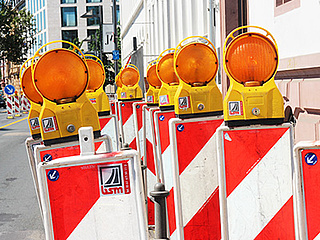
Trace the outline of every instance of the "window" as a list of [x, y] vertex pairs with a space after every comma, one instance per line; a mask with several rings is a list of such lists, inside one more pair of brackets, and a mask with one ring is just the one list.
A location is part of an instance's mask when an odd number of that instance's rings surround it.
[[[99, 17], [92, 17], [94, 18], [88, 18], [87, 21], [87, 26], [98, 25], [99, 25]], [[87, 6], [87, 11], [88, 13], [91, 9], [93, 11], [93, 15], [97, 15], [98, 16], [99, 14], [99, 6]]]
[[87, 3], [93, 3], [102, 2], [102, 0], [86, 0]]
[[43, 28], [46, 29], [46, 22], [45, 9], [43, 11]]
[[286, 13], [300, 7], [300, 0], [274, 0], [274, 15], [275, 17]]
[[65, 7], [61, 8], [61, 15], [62, 23], [62, 27], [77, 26], [77, 8], [75, 7]]
[[95, 46], [99, 44], [99, 30], [97, 29], [89, 29], [91, 30], [87, 30], [87, 35], [88, 37], [91, 36], [91, 41], [88, 41], [88, 51], [92, 51], [96, 50], [96, 47]]
[[45, 0], [43, 0], [43, 8], [45, 5]]
[[67, 4], [76, 3], [76, 0], [61, 0], [61, 4]]
[[[62, 30], [62, 40], [68, 41], [72, 43], [76, 40], [78, 39], [78, 31], [76, 30]], [[62, 47], [65, 48], [69, 48], [70, 45], [65, 43], [63, 43]]]

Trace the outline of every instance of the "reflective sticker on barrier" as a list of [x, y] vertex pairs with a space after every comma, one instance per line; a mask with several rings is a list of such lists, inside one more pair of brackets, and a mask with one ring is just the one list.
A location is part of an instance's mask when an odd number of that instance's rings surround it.
[[96, 98], [91, 98], [89, 99], [92, 104], [96, 104]]
[[54, 116], [53, 117], [43, 118], [42, 120], [44, 134], [45, 133], [56, 131], [58, 130], [58, 126], [57, 124], [56, 117]]
[[147, 95], [147, 102], [150, 103], [154, 103], [154, 96], [153, 95], [149, 95], [148, 97]]
[[190, 108], [190, 97], [188, 96], [184, 97], [179, 97], [179, 108], [182, 109], [186, 109]]
[[37, 117], [35, 118], [33, 118], [29, 119], [31, 128], [33, 130], [40, 129], [40, 127], [39, 118]]
[[[223, 118], [209, 117], [204, 120], [200, 118], [185, 120], [172, 119], [169, 124], [172, 131], [170, 131], [170, 140], [174, 158], [169, 161], [166, 159], [162, 159], [164, 172], [164, 179], [166, 187], [170, 192], [167, 202], [169, 225], [171, 239], [192, 239], [196, 236], [197, 239], [221, 239], [220, 222], [219, 196], [217, 158], [217, 151], [215, 142], [217, 129], [223, 122]], [[175, 167], [171, 170], [171, 165]]]
[[170, 103], [169, 100], [169, 96], [167, 95], [163, 95], [159, 96], [159, 103], [160, 107], [161, 105], [165, 105]]
[[282, 126], [266, 127], [251, 127], [230, 129], [226, 127], [219, 128], [218, 144], [221, 149], [221, 155], [219, 155], [219, 163], [222, 173], [219, 179], [220, 192], [224, 207], [222, 213], [222, 219], [223, 239], [228, 233], [229, 239], [295, 239], [295, 234], [292, 181], [293, 170], [292, 159], [292, 130], [290, 125], [283, 125]]
[[230, 116], [243, 115], [243, 105], [242, 101], [230, 101], [228, 102], [229, 114]]

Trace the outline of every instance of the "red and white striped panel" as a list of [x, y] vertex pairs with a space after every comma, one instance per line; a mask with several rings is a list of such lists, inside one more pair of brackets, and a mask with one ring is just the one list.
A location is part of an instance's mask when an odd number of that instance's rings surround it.
[[118, 151], [120, 150], [119, 139], [119, 132], [118, 121], [116, 115], [110, 115], [108, 116], [103, 116], [99, 117], [100, 126], [102, 135], [107, 135], [111, 138], [112, 144], [112, 151]]
[[39, 164], [38, 171], [40, 187], [41, 199], [44, 205], [44, 222], [46, 239], [75, 240], [86, 240], [91, 239], [95, 240], [114, 239], [120, 240], [135, 239], [147, 240], [147, 230], [146, 217], [142, 187], [141, 175], [141, 171], [140, 164], [135, 151], [126, 151], [124, 152], [117, 152], [87, 156], [76, 156], [65, 158], [61, 158], [46, 164]]
[[6, 103], [7, 107], [7, 111], [8, 117], [13, 117], [14, 111], [14, 97], [12, 96], [7, 96]]
[[116, 102], [118, 101], [114, 100], [111, 100], [109, 104], [110, 104], [110, 108], [111, 114], [116, 115], [119, 117], [117, 114], [118, 114], [117, 107], [117, 103]]
[[[298, 168], [297, 166], [297, 174], [298, 172], [296, 190], [301, 194], [301, 200], [297, 202], [297, 206], [301, 208], [299, 219], [300, 235], [300, 239], [316, 240], [320, 240], [320, 190], [318, 186], [320, 186], [320, 166], [318, 162], [320, 161], [320, 141], [313, 142], [300, 142], [295, 145], [295, 157]], [[302, 188], [302, 192], [298, 191]]]
[[22, 94], [21, 99], [21, 110], [23, 113], [27, 113], [28, 112], [30, 108], [28, 106], [28, 101], [29, 101], [24, 94], [23, 96]]
[[216, 141], [216, 130], [223, 122], [223, 117], [207, 117], [184, 120], [176, 119], [171, 119], [169, 123], [172, 154], [171, 162], [166, 159], [162, 159], [164, 174], [164, 180], [168, 189], [170, 194], [167, 200], [167, 206], [171, 239], [187, 240], [196, 239], [221, 239], [219, 198], [218, 171]]
[[20, 112], [20, 100], [18, 95], [14, 95], [14, 112], [16, 116], [19, 116]]
[[136, 142], [137, 150], [140, 155], [141, 159], [143, 159], [144, 155], [144, 151], [143, 132], [143, 106], [145, 106], [147, 104], [143, 102], [135, 102], [137, 103], [133, 103], [133, 107], [134, 123], [135, 134], [136, 138]]
[[264, 239], [300, 239], [295, 237], [297, 229], [295, 226], [294, 216], [295, 218], [293, 191], [293, 151], [292, 147], [293, 141], [292, 128], [289, 124], [285, 124], [278, 126], [256, 126], [237, 128], [231, 129], [227, 127], [219, 127], [218, 134], [219, 167], [220, 171], [219, 177], [221, 217], [222, 233], [222, 239], [227, 239], [248, 240], [253, 239], [257, 240]]
[[154, 186], [158, 181], [156, 175], [156, 166], [155, 164], [157, 156], [156, 149], [155, 135], [154, 120], [154, 113], [160, 109], [157, 107], [153, 107], [143, 106], [143, 115], [144, 131], [143, 135], [144, 147], [144, 156], [143, 160], [145, 165], [147, 166], [146, 175], [146, 194], [148, 202], [148, 225], [155, 225], [154, 218], [154, 204], [151, 200], [150, 192], [154, 190]]
[[[137, 150], [136, 137], [135, 128], [134, 124], [133, 105], [136, 101], [120, 101], [118, 102], [119, 110], [120, 124], [120, 128], [122, 128], [122, 139], [123, 143], [128, 143], [131, 148]], [[141, 113], [142, 115], [142, 110]]]

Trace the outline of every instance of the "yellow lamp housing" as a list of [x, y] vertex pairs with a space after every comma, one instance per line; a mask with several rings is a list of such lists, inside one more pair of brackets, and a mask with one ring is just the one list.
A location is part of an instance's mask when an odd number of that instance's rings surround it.
[[215, 79], [219, 65], [216, 50], [212, 43], [206, 38], [199, 36], [193, 36], [185, 39], [179, 43], [175, 50], [174, 57], [174, 69], [176, 74], [179, 78], [179, 86], [174, 99], [175, 111], [176, 116], [183, 119], [187, 118], [198, 117], [222, 115], [223, 113], [223, 106], [222, 95], [216, 84]]
[[39, 117], [41, 109], [43, 103], [43, 99], [42, 97], [36, 89], [33, 83], [32, 78], [31, 66], [27, 66], [30, 62], [31, 58], [24, 62], [24, 63], [20, 69], [20, 82], [21, 88], [23, 91], [25, 95], [29, 100], [31, 104], [31, 105], [28, 116], [28, 123], [31, 135], [34, 140], [42, 138], [41, 137], [40, 126]]
[[149, 88], [146, 94], [146, 99], [147, 105], [151, 106], [154, 105], [158, 106], [159, 104], [159, 92], [162, 84], [157, 74], [156, 67], [157, 60], [154, 60], [148, 65], [147, 70], [147, 76], [146, 78], [149, 84]]
[[179, 80], [174, 70], [174, 53], [175, 49], [173, 48], [169, 48], [162, 52], [159, 56], [157, 60], [156, 67], [156, 72], [158, 76], [162, 83], [162, 85], [159, 92], [159, 104], [160, 110], [164, 111], [169, 110], [174, 110], [174, 98], [179, 84]]
[[[231, 32], [226, 39], [223, 49], [224, 58], [223, 65], [226, 72], [230, 80], [230, 85], [223, 103], [224, 105], [224, 118], [227, 126], [239, 126], [257, 124], [281, 124], [284, 120], [284, 105], [282, 96], [274, 81], [274, 77], [276, 73], [279, 62], [277, 43], [271, 33], [261, 27], [253, 26], [244, 26], [236, 29]], [[235, 37], [234, 34], [240, 31], [245, 32]], [[252, 29], [256, 30], [249, 32]]]
[[119, 73], [118, 73], [115, 78], [115, 82], [117, 87], [116, 93], [117, 97], [117, 99], [121, 99], [122, 84], [119, 78]]
[[[31, 68], [33, 81], [36, 88], [43, 97], [43, 106], [39, 116], [42, 138], [44, 145], [48, 145], [78, 140], [78, 131], [80, 127], [93, 126], [94, 136], [96, 138], [101, 136], [100, 127], [97, 111], [85, 94], [88, 84], [89, 79], [88, 66], [81, 50], [73, 44], [66, 41], [60, 40], [44, 44], [36, 53], [32, 60]], [[50, 50], [41, 55], [35, 64], [35, 59], [44, 48], [50, 44], [61, 43], [68, 43], [72, 49], [58, 48]]]
[[94, 55], [89, 54], [85, 54], [86, 61], [88, 65], [89, 71], [89, 83], [86, 92], [86, 94], [88, 98], [96, 109], [98, 113], [98, 116], [106, 116], [110, 115], [110, 108], [109, 99], [107, 95], [104, 91], [103, 89], [103, 85], [105, 80], [105, 71], [104, 66], [102, 62], [99, 58]]
[[135, 65], [131, 64], [126, 64], [121, 70], [119, 74], [119, 79], [122, 84], [122, 86], [120, 94], [120, 100], [124, 101], [131, 100], [140, 100], [143, 98], [142, 91], [139, 85], [138, 85], [140, 78], [139, 70], [138, 69]]

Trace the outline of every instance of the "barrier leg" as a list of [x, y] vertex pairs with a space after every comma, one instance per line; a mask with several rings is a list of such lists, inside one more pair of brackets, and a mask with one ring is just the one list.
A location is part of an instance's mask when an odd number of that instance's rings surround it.
[[169, 191], [165, 190], [165, 185], [162, 183], [156, 183], [154, 187], [154, 191], [153, 191], [149, 194], [154, 198], [155, 212], [155, 240], [162, 240], [169, 239], [167, 236], [167, 231], [166, 210], [166, 198], [169, 194]]

